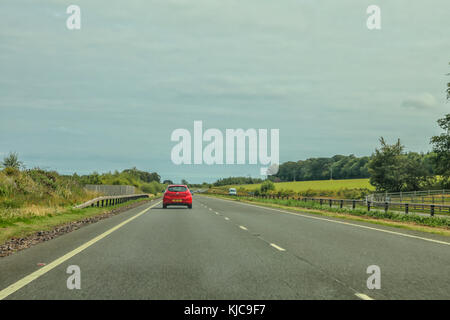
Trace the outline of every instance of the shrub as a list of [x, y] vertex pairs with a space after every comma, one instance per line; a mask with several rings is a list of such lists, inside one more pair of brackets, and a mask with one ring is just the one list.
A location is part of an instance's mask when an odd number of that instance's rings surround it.
[[17, 170], [21, 168], [23, 165], [23, 164], [18, 158], [18, 154], [14, 152], [10, 152], [6, 157], [4, 157], [2, 164], [5, 168], [17, 169]]
[[159, 193], [163, 191], [165, 187], [164, 185], [159, 183], [156, 181], [151, 181], [153, 182], [141, 184], [143, 185], [141, 187], [142, 192], [147, 193], [155, 194]]
[[22, 207], [24, 203], [23, 202], [23, 201], [16, 199], [4, 199], [4, 200], [0, 202], [0, 207], [8, 209], [13, 209]]
[[15, 176], [19, 174], [20, 174], [20, 170], [16, 168], [10, 167], [6, 167], [3, 171], [6, 175], [11, 176]]
[[261, 185], [260, 189], [261, 193], [267, 193], [268, 191], [275, 190], [275, 186], [273, 182], [269, 180], [265, 180]]
[[44, 187], [54, 190], [56, 190], [57, 186], [57, 180], [58, 174], [55, 172], [50, 172], [42, 170], [37, 168], [38, 169], [32, 169], [27, 171], [28, 176], [35, 182], [38, 184], [44, 185]]

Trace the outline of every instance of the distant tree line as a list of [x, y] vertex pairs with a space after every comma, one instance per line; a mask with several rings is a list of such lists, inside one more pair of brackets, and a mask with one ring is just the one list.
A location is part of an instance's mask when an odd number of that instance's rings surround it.
[[371, 157], [357, 157], [353, 155], [346, 156], [342, 155], [336, 155], [330, 158], [320, 157], [322, 158], [310, 158], [306, 160], [300, 160], [296, 162], [290, 161], [284, 163], [279, 166], [279, 170], [277, 174], [269, 177], [274, 181], [302, 181], [315, 180], [338, 179], [368, 178], [370, 175], [368, 171], [368, 163]]

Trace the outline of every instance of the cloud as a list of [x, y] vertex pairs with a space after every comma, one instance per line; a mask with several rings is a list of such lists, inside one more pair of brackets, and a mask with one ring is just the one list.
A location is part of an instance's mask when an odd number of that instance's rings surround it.
[[[380, 132], [387, 137], [409, 137], [408, 148], [426, 151], [429, 146], [424, 136], [433, 136], [435, 119], [441, 116], [443, 106], [441, 73], [448, 61], [443, 52], [449, 52], [450, 44], [446, 39], [446, 11], [441, 9], [449, 0], [439, 0], [433, 8], [424, 2], [415, 6], [405, 15], [401, 8], [408, 6], [408, 0], [399, 0], [394, 4], [385, 3], [385, 9], [396, 22], [395, 32], [370, 33], [365, 26], [365, 5], [355, 6], [349, 1], [327, 1], [319, 6], [315, 0], [287, 0], [281, 4], [268, 0], [229, 1], [211, 0], [140, 0], [123, 3], [107, 1], [77, 1], [82, 11], [82, 29], [78, 32], [67, 30], [65, 21], [68, 16], [60, 0], [34, 1], [4, 1], [0, 15], [0, 151], [16, 150], [24, 155], [28, 166], [50, 166], [61, 170], [85, 172], [116, 170], [134, 166], [148, 168], [176, 181], [184, 178], [192, 182], [212, 181], [222, 176], [259, 174], [259, 166], [193, 167], [175, 166], [170, 161], [170, 133], [177, 128], [190, 128], [195, 120], [203, 120], [206, 127], [225, 128], [280, 128], [280, 154], [282, 161], [349, 153], [364, 155], [372, 153]], [[32, 10], [23, 10], [23, 2], [29, 3]]]
[[429, 109], [434, 107], [437, 105], [437, 101], [435, 97], [429, 93], [424, 93], [405, 99], [402, 103], [402, 107], [412, 108], [417, 109]]

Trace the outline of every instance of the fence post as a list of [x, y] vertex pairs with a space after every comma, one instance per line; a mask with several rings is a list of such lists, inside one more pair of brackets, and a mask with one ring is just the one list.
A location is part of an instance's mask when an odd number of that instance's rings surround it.
[[331, 209], [332, 205], [332, 199], [329, 199], [329, 206]]
[[430, 212], [431, 216], [434, 216], [434, 212], [435, 206], [433, 203], [430, 208]]
[[323, 199], [321, 197], [320, 202], [321, 207], [323, 203]]
[[340, 208], [343, 208], [343, 202], [345, 201], [341, 200], [340, 201]]
[[408, 214], [409, 210], [409, 204], [407, 203], [405, 203], [405, 214]]
[[355, 209], [356, 205], [356, 201], [354, 199], [352, 202], [352, 209]]
[[385, 214], [388, 210], [388, 205], [389, 207], [388, 202], [385, 202], [385, 208], [384, 206]]
[[367, 204], [367, 210], [370, 211], [371, 203], [371, 201], [368, 201]]

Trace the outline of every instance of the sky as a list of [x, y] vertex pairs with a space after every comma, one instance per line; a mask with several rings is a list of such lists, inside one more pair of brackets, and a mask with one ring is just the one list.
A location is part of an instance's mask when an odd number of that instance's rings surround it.
[[[365, 0], [316, 1], [312, 0], [243, 0], [78, 1], [44, 0], [40, 1], [4, 0], [0, 2], [0, 158], [15, 151], [28, 168], [39, 167], [66, 173], [104, 172], [136, 167], [142, 170], [158, 172], [163, 178], [178, 181], [185, 179], [192, 183], [211, 182], [223, 176], [259, 176], [259, 165], [175, 165], [171, 160], [171, 150], [177, 144], [170, 139], [173, 130], [184, 128], [192, 132], [194, 121], [201, 120], [204, 128], [231, 129], [280, 129], [279, 148], [280, 162], [317, 157], [329, 157], [336, 154], [364, 156], [373, 153], [381, 136], [393, 143], [398, 137], [409, 151], [430, 152], [429, 138], [441, 131], [435, 121], [449, 112], [450, 104], [445, 101], [445, 88], [449, 79], [450, 41], [449, 1]], [[81, 10], [81, 30], [69, 30], [66, 26], [67, 6], [77, 4]], [[369, 30], [366, 25], [368, 5], [377, 4], [381, 10], [381, 30]]]

